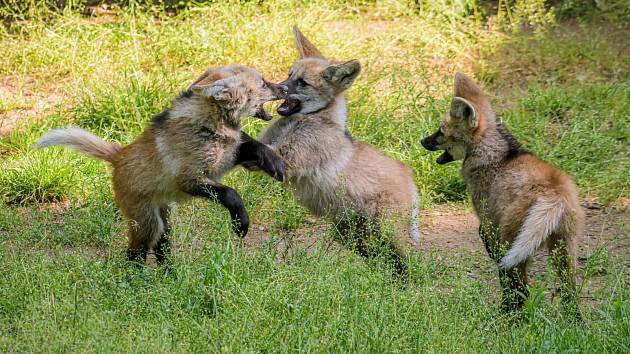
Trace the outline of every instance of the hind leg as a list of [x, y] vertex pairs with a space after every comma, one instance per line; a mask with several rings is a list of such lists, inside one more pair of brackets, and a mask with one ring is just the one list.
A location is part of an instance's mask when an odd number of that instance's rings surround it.
[[172, 228], [168, 220], [170, 212], [170, 207], [164, 207], [160, 209], [160, 217], [162, 221], [163, 227], [163, 231], [160, 236], [155, 247], [154, 246], [154, 251], [158, 264], [163, 264], [170, 253], [171, 247], [170, 233]]
[[483, 244], [487, 252], [491, 259], [498, 263], [499, 263], [504, 253], [504, 247], [502, 247], [500, 233], [492, 224], [488, 223], [480, 223], [479, 230], [479, 234]]
[[396, 242], [391, 240], [387, 240], [381, 249], [385, 250], [386, 261], [393, 269], [394, 273], [399, 280], [407, 281], [409, 277], [409, 272], [408, 265], [405, 254]]
[[130, 220], [128, 223], [129, 232], [128, 230], [128, 240], [127, 257], [128, 261], [136, 263], [145, 263], [148, 251], [148, 243], [146, 239], [146, 236], [141, 228], [142, 226], [134, 220]]
[[527, 270], [529, 261], [525, 261], [512, 268], [507, 270], [501, 269], [499, 271], [499, 275], [502, 292], [502, 303], [501, 308], [505, 311], [511, 311], [519, 309], [523, 304], [525, 300], [529, 295], [529, 292], [527, 288]]
[[340, 232], [347, 234], [342, 236], [342, 243], [354, 248], [363, 258], [368, 259], [382, 258], [385, 263], [393, 270], [395, 276], [401, 280], [406, 281], [408, 277], [408, 267], [404, 253], [396, 242], [388, 235], [381, 230], [378, 224], [363, 217], [357, 216], [348, 221], [340, 222]]
[[[135, 263], [142, 263], [146, 262], [146, 259], [148, 251], [144, 244], [139, 243], [135, 242], [129, 242], [128, 248], [126, 253], [128, 261]], [[131, 237], [131, 233], [129, 233], [129, 237]]]
[[136, 262], [146, 262], [147, 253], [157, 241], [157, 236], [163, 232], [163, 226], [157, 210], [151, 207], [143, 207], [135, 210], [131, 213], [126, 213], [126, 215], [131, 215], [128, 222], [129, 227], [128, 236], [128, 244], [127, 257], [129, 261]]
[[367, 259], [371, 259], [379, 257], [383, 257], [386, 264], [391, 267], [396, 277], [404, 281], [408, 280], [408, 266], [404, 255], [393, 242], [381, 242], [384, 240], [378, 240], [370, 239], [366, 241], [364, 238], [358, 238], [354, 244], [355, 248], [361, 256]]
[[[523, 304], [525, 299], [529, 294], [527, 288], [527, 274], [528, 260], [510, 269], [499, 269], [499, 277], [502, 294], [502, 303], [501, 308], [505, 311], [512, 311], [520, 308]], [[489, 256], [498, 264], [508, 248], [508, 243], [505, 236], [501, 237], [500, 231], [490, 223], [481, 223], [479, 227], [479, 234]]]
[[550, 258], [553, 264], [560, 281], [560, 294], [563, 305], [568, 312], [573, 314], [579, 318], [580, 316], [578, 304], [578, 296], [576, 286], [576, 250], [574, 240], [553, 233], [548, 240], [548, 246], [550, 254]]

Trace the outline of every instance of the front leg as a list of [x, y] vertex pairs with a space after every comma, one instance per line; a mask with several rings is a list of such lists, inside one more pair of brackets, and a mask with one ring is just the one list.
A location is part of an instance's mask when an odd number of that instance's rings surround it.
[[501, 248], [500, 237], [496, 228], [491, 223], [487, 222], [480, 222], [479, 229], [479, 235], [484, 245], [487, 252], [491, 259], [498, 263], [502, 257], [503, 253]]
[[168, 206], [162, 207], [159, 211], [162, 222], [164, 226], [164, 229], [154, 248], [155, 257], [158, 264], [162, 264], [166, 261], [171, 249], [171, 243], [170, 236], [172, 229], [171, 225], [169, 221], [169, 217], [170, 211]]
[[203, 178], [198, 180], [186, 180], [179, 183], [182, 191], [191, 195], [202, 197], [217, 201], [229, 211], [231, 217], [233, 230], [238, 236], [243, 237], [247, 234], [249, 226], [249, 217], [242, 200], [239, 194], [233, 189], [227, 186], [223, 185], [208, 178]]
[[279, 181], [284, 181], [285, 165], [283, 160], [270, 148], [266, 145], [252, 138], [244, 132], [241, 132], [242, 140], [237, 152], [235, 163], [235, 165], [242, 165], [248, 169], [252, 169], [252, 165], [261, 169], [271, 176]]

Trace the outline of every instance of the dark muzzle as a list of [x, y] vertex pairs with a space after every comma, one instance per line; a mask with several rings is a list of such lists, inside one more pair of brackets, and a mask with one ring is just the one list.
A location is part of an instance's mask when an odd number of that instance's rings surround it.
[[438, 138], [443, 135], [442, 134], [442, 133], [439, 129], [437, 132], [429, 136], [428, 136], [421, 140], [421, 143], [424, 148], [430, 151], [435, 151], [439, 150]]
[[[430, 151], [435, 151], [440, 150], [440, 144], [439, 140], [443, 135], [440, 129], [437, 132], [429, 136], [428, 136], [421, 140], [421, 143], [424, 148]], [[436, 159], [436, 162], [441, 165], [454, 161], [454, 159], [448, 151], [444, 150], [442, 154]]]
[[290, 116], [300, 112], [302, 108], [301, 103], [298, 99], [292, 98], [291, 95], [296, 93], [296, 80], [288, 79], [279, 84], [286, 86], [287, 88], [287, 94], [285, 100], [277, 110], [278, 113], [283, 116]]
[[275, 96], [275, 99], [284, 99], [287, 97], [288, 91], [288, 87], [282, 83], [278, 84], [271, 83], [267, 82], [268, 86], [270, 87], [272, 91]]
[[[273, 96], [272, 100], [277, 100], [286, 98], [287, 93], [288, 89], [285, 85], [280, 84], [276, 84], [269, 82], [265, 81], [266, 85], [271, 89]], [[258, 109], [254, 116], [263, 120], [268, 121], [272, 119], [272, 116], [264, 109], [262, 104]]]

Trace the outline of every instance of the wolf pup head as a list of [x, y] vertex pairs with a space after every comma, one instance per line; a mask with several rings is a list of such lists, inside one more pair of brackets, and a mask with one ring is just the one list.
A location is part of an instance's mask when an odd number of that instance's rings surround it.
[[224, 109], [229, 111], [233, 117], [238, 118], [254, 116], [264, 120], [271, 120], [271, 115], [264, 110], [263, 106], [266, 102], [284, 98], [287, 90], [285, 86], [268, 82], [256, 70], [240, 65], [233, 65], [229, 66], [207, 69], [188, 89], [194, 94], [206, 99], [212, 100]]
[[296, 46], [300, 55], [300, 59], [293, 66], [290, 71], [289, 77], [280, 84], [288, 86], [288, 93], [286, 99], [277, 111], [282, 116], [302, 115], [317, 112], [325, 108], [340, 94], [350, 87], [361, 71], [361, 67], [359, 61], [353, 60], [340, 64], [334, 64], [323, 56], [315, 46], [299, 31], [297, 27], [292, 27]]
[[462, 73], [456, 73], [454, 83], [454, 97], [451, 103], [450, 110], [446, 114], [437, 132], [422, 139], [421, 144], [428, 150], [432, 151], [445, 150], [435, 161], [439, 164], [444, 164], [452, 161], [464, 159], [471, 148], [481, 137], [483, 132], [489, 123], [494, 123], [494, 114], [489, 102], [481, 88], [470, 78]]

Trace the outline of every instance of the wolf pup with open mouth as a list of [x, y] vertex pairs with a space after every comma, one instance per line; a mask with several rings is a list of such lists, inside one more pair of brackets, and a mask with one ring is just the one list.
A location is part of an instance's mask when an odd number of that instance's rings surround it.
[[[388, 157], [370, 145], [353, 139], [346, 128], [347, 104], [344, 92], [353, 84], [361, 69], [359, 62], [352, 60], [338, 65], [325, 58], [294, 26], [293, 32], [300, 59], [293, 66], [287, 79], [280, 84], [288, 86], [288, 96], [277, 111], [282, 117], [271, 125], [259, 136], [259, 140], [273, 148], [284, 159], [286, 166], [286, 182], [300, 203], [305, 206], [314, 214], [332, 219], [340, 231], [341, 241], [353, 247], [364, 257], [385, 256], [398, 274], [404, 277], [408, 273], [403, 248], [404, 243], [420, 238], [417, 227], [418, 199], [413, 172], [405, 165]], [[391, 221], [396, 232], [395, 237], [384, 237], [381, 228], [384, 220]]]
[[436, 162], [443, 164], [456, 160], [464, 160], [461, 173], [471, 192], [473, 205], [480, 222], [480, 236], [490, 256], [499, 266], [503, 291], [503, 309], [512, 309], [521, 307], [526, 293], [528, 260], [542, 244], [547, 244], [562, 282], [560, 290], [564, 304], [578, 315], [575, 283], [576, 249], [576, 236], [582, 232], [584, 215], [578, 200], [576, 185], [568, 175], [524, 150], [503, 124], [498, 121], [487, 97], [474, 81], [462, 73], [456, 73], [454, 85], [454, 95], [449, 112], [445, 116], [438, 131], [422, 140], [422, 145], [430, 151], [445, 150]]
[[239, 236], [246, 236], [249, 224], [249, 217], [239, 194], [233, 189], [219, 183], [222, 177], [237, 164], [245, 162], [253, 163], [280, 181], [284, 178], [284, 163], [272, 150], [240, 132], [240, 121], [242, 117], [255, 116], [268, 121], [272, 117], [262, 108], [265, 102], [284, 98], [286, 87], [265, 81], [255, 70], [242, 66], [234, 65], [209, 69], [173, 102], [170, 108], [154, 117], [150, 126], [132, 143], [124, 147], [116, 143], [107, 142], [84, 130], [77, 128], [56, 129], [50, 132], [37, 143], [39, 147], [58, 145], [67, 146], [92, 157], [110, 162], [113, 167], [113, 188], [115, 201], [128, 221], [128, 258], [133, 261], [146, 259], [147, 251], [154, 250], [158, 262], [163, 262], [169, 249], [168, 234], [171, 228], [168, 221], [169, 203], [195, 196], [209, 198], [217, 201], [227, 208], [233, 222], [233, 229]]

